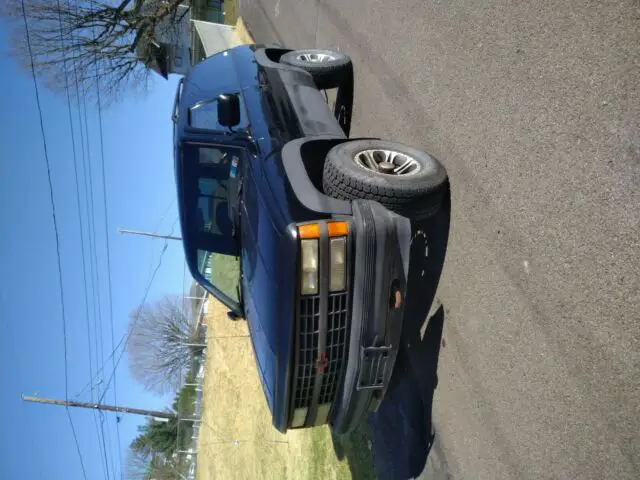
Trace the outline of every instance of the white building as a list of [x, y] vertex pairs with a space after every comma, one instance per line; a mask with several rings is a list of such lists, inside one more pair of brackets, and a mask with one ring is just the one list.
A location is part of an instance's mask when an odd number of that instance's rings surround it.
[[[185, 5], [180, 5], [175, 16], [169, 16], [161, 23], [156, 26], [155, 35], [155, 41], [151, 47], [154, 51], [154, 60], [147, 66], [166, 78], [169, 73], [185, 75], [190, 67], [203, 59], [216, 53], [227, 49], [234, 45], [234, 39], [235, 27], [218, 23], [192, 18], [193, 9]], [[209, 12], [205, 11], [198, 15], [204, 18], [211, 18], [216, 17], [215, 12]], [[137, 55], [141, 56], [139, 50]]]

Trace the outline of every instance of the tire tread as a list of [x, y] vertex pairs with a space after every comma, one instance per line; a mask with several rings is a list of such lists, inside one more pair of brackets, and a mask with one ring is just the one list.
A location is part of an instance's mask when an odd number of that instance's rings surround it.
[[346, 55], [339, 52], [328, 52], [332, 53], [338, 57], [335, 62], [329, 63], [320, 63], [316, 64], [299, 61], [296, 57], [302, 52], [315, 49], [303, 49], [285, 53], [280, 59], [280, 63], [299, 68], [304, 70], [311, 74], [318, 89], [323, 90], [334, 88], [340, 85], [351, 64], [351, 59]]
[[[338, 145], [329, 152], [325, 163], [323, 175], [323, 187], [326, 194], [334, 198], [349, 201], [360, 199], [374, 200], [393, 211], [404, 216], [429, 216], [437, 211], [443, 199], [444, 187], [447, 177], [443, 167], [438, 163], [439, 168], [432, 177], [424, 177], [413, 180], [404, 179], [400, 182], [389, 182], [385, 185], [375, 181], [374, 174], [355, 165], [349, 153], [353, 148], [346, 147], [350, 144], [360, 143], [368, 141], [356, 141]], [[438, 162], [430, 157], [432, 162]], [[382, 141], [373, 141], [378, 144]]]

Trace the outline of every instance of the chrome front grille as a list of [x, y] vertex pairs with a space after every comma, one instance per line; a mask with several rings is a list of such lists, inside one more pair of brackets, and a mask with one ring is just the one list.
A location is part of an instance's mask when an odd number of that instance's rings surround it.
[[323, 369], [318, 403], [322, 405], [332, 403], [337, 392], [337, 388], [342, 375], [347, 345], [347, 336], [348, 296], [346, 292], [329, 294], [328, 301], [326, 347], [325, 353], [318, 350], [320, 327], [320, 300], [318, 295], [301, 298], [299, 302], [299, 320], [297, 364], [295, 384], [294, 408], [303, 408], [311, 405], [316, 374], [318, 366]]
[[313, 391], [314, 381], [316, 374], [315, 364], [318, 354], [320, 304], [319, 295], [304, 297], [300, 298], [298, 317], [299, 322], [298, 339], [297, 367], [295, 385], [294, 408], [299, 408], [310, 407]]
[[337, 392], [337, 386], [341, 378], [345, 359], [347, 336], [347, 322], [348, 300], [346, 292], [329, 294], [328, 302], [326, 356], [326, 365], [321, 386], [319, 404], [332, 403]]
[[[317, 252], [317, 273], [318, 287], [315, 295], [303, 295], [298, 291], [296, 310], [294, 340], [295, 344], [291, 356], [295, 363], [290, 380], [289, 415], [288, 421], [290, 428], [298, 428], [324, 424], [331, 420], [331, 410], [345, 373], [348, 347], [351, 274], [351, 262], [352, 254], [350, 237], [345, 243], [345, 290], [340, 292], [331, 292], [331, 240], [329, 227], [320, 224]], [[302, 276], [302, 267], [303, 253], [301, 249], [299, 256], [298, 275]]]

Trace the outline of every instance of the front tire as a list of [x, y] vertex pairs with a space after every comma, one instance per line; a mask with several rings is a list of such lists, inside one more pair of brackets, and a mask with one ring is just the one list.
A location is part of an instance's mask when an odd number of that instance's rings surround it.
[[340, 144], [332, 148], [327, 155], [323, 173], [323, 187], [326, 194], [334, 198], [350, 201], [357, 199], [375, 200], [390, 210], [407, 217], [423, 217], [432, 215], [440, 208], [447, 181], [447, 174], [444, 168], [436, 159], [424, 152], [400, 143], [376, 140], [359, 140]]
[[292, 51], [284, 54], [280, 57], [280, 63], [299, 68], [304, 70], [311, 74], [319, 90], [324, 90], [339, 87], [351, 67], [351, 59], [346, 55], [342, 53], [334, 51], [321, 49], [305, 49]]

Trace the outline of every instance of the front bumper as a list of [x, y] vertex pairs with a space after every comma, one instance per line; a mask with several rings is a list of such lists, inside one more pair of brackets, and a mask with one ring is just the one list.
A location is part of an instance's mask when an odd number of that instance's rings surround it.
[[337, 433], [346, 433], [353, 429], [369, 411], [376, 410], [387, 389], [398, 352], [402, 327], [411, 232], [409, 220], [391, 212], [376, 202], [357, 200], [352, 203], [351, 232], [347, 247], [348, 270], [347, 290], [331, 293], [328, 288], [329, 261], [327, 224], [321, 222], [319, 244], [319, 291], [316, 295], [299, 296], [297, 305], [293, 373], [288, 428], [302, 428], [330, 423]]
[[330, 422], [334, 431], [339, 434], [349, 433], [369, 411], [375, 411], [387, 390], [399, 348], [403, 317], [411, 238], [411, 229], [409, 220], [391, 212], [376, 202], [357, 200], [352, 203], [355, 232], [355, 268], [352, 289], [352, 303], [348, 354], [343, 382], [338, 391], [331, 409]]

